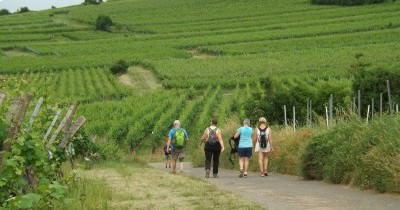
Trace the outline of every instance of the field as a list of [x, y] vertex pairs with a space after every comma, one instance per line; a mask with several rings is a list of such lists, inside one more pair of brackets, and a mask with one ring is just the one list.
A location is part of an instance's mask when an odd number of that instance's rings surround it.
[[[400, 58], [398, 37], [400, 24], [398, 19], [400, 3], [356, 7], [312, 6], [306, 1], [238, 1], [146, 1], [120, 0], [94, 6], [80, 6], [23, 14], [16, 14], [0, 18], [1, 37], [0, 72], [3, 76], [25, 82], [22, 86], [22, 91], [33, 91], [36, 96], [46, 95], [58, 102], [84, 102], [82, 111], [91, 118], [89, 127], [98, 127], [115, 108], [106, 108], [108, 103], [125, 111], [121, 117], [115, 117], [115, 121], [126, 115], [145, 117], [135, 108], [123, 110], [129, 106], [129, 98], [135, 98], [144, 92], [126, 87], [106, 70], [116, 59], [123, 59], [146, 67], [159, 79], [164, 88], [173, 90], [159, 90], [140, 102], [143, 109], [152, 109], [152, 100], [157, 101], [158, 95], [168, 95], [172, 92], [184, 92], [174, 89], [195, 87], [191, 94], [196, 95], [185, 101], [187, 107], [178, 107], [166, 103], [165, 106], [181, 110], [187, 118], [204, 115], [198, 124], [204, 125], [216, 110], [203, 104], [220, 104], [218, 110], [226, 110], [227, 114], [220, 114], [222, 122], [229, 114], [231, 103], [240, 103], [259, 87], [259, 79], [283, 75], [321, 77], [348, 77], [348, 71], [356, 53], [364, 53], [364, 59], [378, 67], [398, 67]], [[110, 15], [117, 27], [111, 32], [94, 31], [94, 21], [98, 14]], [[91, 106], [95, 111], [99, 106], [104, 109], [105, 116], [90, 114]], [[222, 97], [217, 97], [217, 102], [212, 101], [213, 95], [219, 85]], [[95, 129], [92, 134], [102, 135], [108, 133], [105, 129]], [[166, 122], [170, 122], [173, 116], [163, 113]], [[153, 123], [163, 127], [165, 122]], [[206, 97], [209, 102], [197, 98]], [[195, 125], [185, 125], [194, 129]]]
[[[25, 92], [33, 94], [35, 100], [44, 95], [48, 106], [60, 107], [64, 112], [71, 103], [79, 103], [78, 113], [88, 119], [83, 132], [103, 148], [105, 158], [114, 158], [116, 153], [122, 151], [139, 152], [156, 151], [162, 145], [173, 120], [180, 119], [189, 133], [191, 141], [190, 148], [194, 149], [203, 131], [213, 116], [218, 118], [222, 128], [236, 126], [245, 116], [254, 119], [260, 116], [249, 116], [248, 109], [255, 97], [276, 94], [280, 98], [274, 98], [273, 109], [266, 112], [267, 117], [275, 123], [282, 123], [282, 104], [298, 106], [298, 116], [305, 116], [306, 98], [315, 100], [316, 118], [322, 118], [329, 95], [333, 93], [342, 97], [334, 103], [343, 108], [349, 107], [355, 94], [351, 88], [354, 64], [363, 61], [369, 67], [397, 71], [400, 66], [400, 2], [351, 7], [310, 5], [309, 0], [217, 0], [113, 0], [97, 5], [82, 5], [21, 14], [0, 16], [0, 90], [12, 96]], [[121, 58], [131, 64], [128, 73], [114, 76], [109, 70], [111, 65]], [[114, 24], [109, 32], [95, 30], [96, 18], [100, 15], [110, 16]], [[264, 81], [271, 81], [272, 87], [266, 88], [269, 83]], [[292, 98], [291, 93], [299, 94]], [[192, 159], [198, 158], [194, 153]]]

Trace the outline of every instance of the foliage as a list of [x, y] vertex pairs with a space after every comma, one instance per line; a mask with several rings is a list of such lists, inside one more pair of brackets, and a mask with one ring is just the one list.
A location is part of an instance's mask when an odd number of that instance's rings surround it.
[[98, 152], [99, 148], [98, 147], [92, 140], [89, 136], [84, 130], [81, 130], [74, 136], [72, 141], [74, 145], [75, 155], [82, 157], [89, 157], [90, 155], [95, 153]]
[[[0, 174], [0, 207], [7, 209], [42, 209], [51, 208], [57, 204], [65, 201], [68, 190], [66, 184], [68, 180], [63, 177], [59, 167], [69, 158], [66, 154], [65, 151], [57, 146], [52, 145], [48, 148], [44, 145], [48, 142], [43, 142], [43, 136], [54, 114], [54, 108], [44, 103], [36, 118], [31, 130], [26, 129], [26, 123], [24, 123], [16, 139], [11, 143], [11, 151], [2, 151], [2, 160]], [[7, 105], [12, 97], [20, 91], [15, 90], [7, 92], [9, 98], [5, 105]], [[1, 109], [0, 112], [2, 119], [6, 110]], [[2, 135], [6, 127], [1, 127]], [[6, 91], [11, 87], [5, 86]], [[60, 142], [57, 138], [55, 143]]]
[[393, 69], [373, 68], [368, 70], [358, 71], [355, 75], [353, 80], [352, 89], [355, 94], [359, 89], [361, 92], [362, 108], [372, 104], [371, 100], [374, 99], [374, 109], [379, 110], [380, 96], [381, 92], [383, 95], [382, 101], [383, 103], [383, 111], [389, 111], [389, 105], [387, 85], [387, 80], [389, 80], [391, 89], [392, 104], [392, 108], [394, 108], [394, 104], [399, 102], [400, 89], [395, 87], [400, 87], [400, 74], [398, 67]]
[[9, 10], [5, 9], [1, 9], [0, 12], [0, 16], [5, 15], [9, 15], [10, 14]]
[[129, 65], [126, 61], [121, 59], [122, 60], [119, 60], [114, 64], [110, 67], [110, 70], [112, 74], [123, 74], [127, 72]]
[[103, 3], [103, 0], [83, 0], [85, 1], [81, 4], [86, 5], [97, 5]]
[[292, 107], [295, 106], [296, 110], [296, 121], [297, 125], [301, 125], [306, 122], [307, 108], [307, 99], [312, 100], [313, 108], [313, 113], [324, 116], [325, 112], [325, 105], [328, 105], [330, 94], [333, 94], [334, 98], [334, 107], [339, 108], [347, 108], [350, 104], [351, 89], [349, 80], [335, 79], [331, 78], [326, 79], [298, 77], [286, 77], [284, 78], [274, 78], [270, 80], [264, 80], [264, 84], [265, 92], [268, 93], [263, 96], [260, 92], [253, 94], [252, 98], [246, 101], [245, 106], [246, 116], [253, 116], [253, 120], [257, 120], [258, 116], [267, 116], [269, 121], [282, 124], [284, 120], [284, 111], [283, 106], [286, 105], [288, 122], [291, 122], [293, 116]]
[[111, 26], [113, 25], [112, 19], [108, 16], [103, 15], [99, 15], [96, 20], [96, 30], [107, 31], [109, 31]]
[[17, 12], [20, 13], [25, 13], [30, 11], [28, 7], [24, 6], [26, 7], [20, 7]]
[[376, 118], [368, 125], [364, 124], [358, 120], [353, 120], [339, 124], [332, 129], [314, 136], [308, 143], [301, 159], [301, 168], [304, 177], [308, 179], [323, 179], [334, 183], [351, 184], [366, 189], [373, 189], [382, 192], [390, 192], [399, 190], [400, 164], [398, 157], [400, 157], [400, 142], [398, 138], [400, 121], [398, 117], [388, 116], [386, 117]]
[[5, 139], [6, 139], [8, 127], [7, 125], [1, 117], [0, 120], [0, 151], [2, 150], [2, 146]]

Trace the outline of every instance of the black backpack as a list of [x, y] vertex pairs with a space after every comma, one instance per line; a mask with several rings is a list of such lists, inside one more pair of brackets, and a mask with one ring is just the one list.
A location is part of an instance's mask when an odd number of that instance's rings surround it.
[[210, 127], [208, 128], [209, 132], [208, 139], [207, 138], [207, 143], [210, 145], [216, 145], [218, 142], [218, 136], [217, 134], [218, 128], [212, 129]]
[[267, 130], [268, 128], [263, 129], [259, 128], [258, 127], [259, 133], [259, 139], [260, 147], [264, 149], [265, 148], [267, 147], [268, 141], [268, 137]]

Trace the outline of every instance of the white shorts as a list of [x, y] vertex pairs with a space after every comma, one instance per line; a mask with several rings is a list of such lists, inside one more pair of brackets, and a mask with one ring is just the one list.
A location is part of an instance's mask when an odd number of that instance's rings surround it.
[[255, 152], [262, 152], [267, 153], [271, 151], [270, 145], [269, 141], [266, 148], [262, 148], [260, 147], [260, 143], [257, 141], [255, 148]]

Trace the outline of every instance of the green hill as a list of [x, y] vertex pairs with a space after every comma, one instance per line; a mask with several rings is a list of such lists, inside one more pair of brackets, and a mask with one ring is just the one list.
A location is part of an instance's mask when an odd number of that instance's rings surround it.
[[[400, 34], [400, 2], [356, 7], [324, 6], [311, 5], [308, 0], [258, 0], [250, 1], [218, 0], [118, 0], [96, 5], [67, 7], [38, 12], [0, 16], [0, 74], [9, 78], [23, 79], [26, 83], [19, 88], [37, 95], [45, 95], [58, 102], [69, 103], [75, 101], [84, 102], [82, 111], [89, 119], [88, 130], [94, 135], [100, 135], [115, 139], [129, 139], [140, 142], [149, 131], [161, 129], [156, 137], [161, 138], [170, 122], [175, 118], [184, 118], [196, 135], [208, 123], [210, 116], [217, 112], [223, 123], [233, 112], [244, 116], [243, 103], [251, 97], [252, 93], [263, 91], [259, 79], [277, 76], [296, 76], [298, 82], [307, 78], [331, 78], [347, 79], [350, 66], [355, 60], [353, 55], [362, 53], [364, 60], [378, 67], [387, 68], [399, 67], [400, 60], [400, 43], [398, 38]], [[118, 59], [123, 59], [147, 71], [137, 78], [122, 78], [127, 86], [120, 82], [118, 77], [111, 75], [107, 69]], [[95, 31], [95, 20], [100, 15], [110, 16], [114, 24], [109, 32]], [[158, 90], [140, 88], [144, 77], [152, 78], [151, 85], [157, 86], [151, 72], [165, 88]], [[171, 91], [165, 89], [184, 88], [195, 87], [191, 90]], [[126, 109], [137, 102], [141, 104], [139, 109]], [[165, 108], [153, 104], [162, 101]], [[308, 80], [309, 86], [313, 86], [313, 82]], [[188, 119], [200, 119], [193, 122]], [[143, 93], [147, 96], [137, 96]]]

